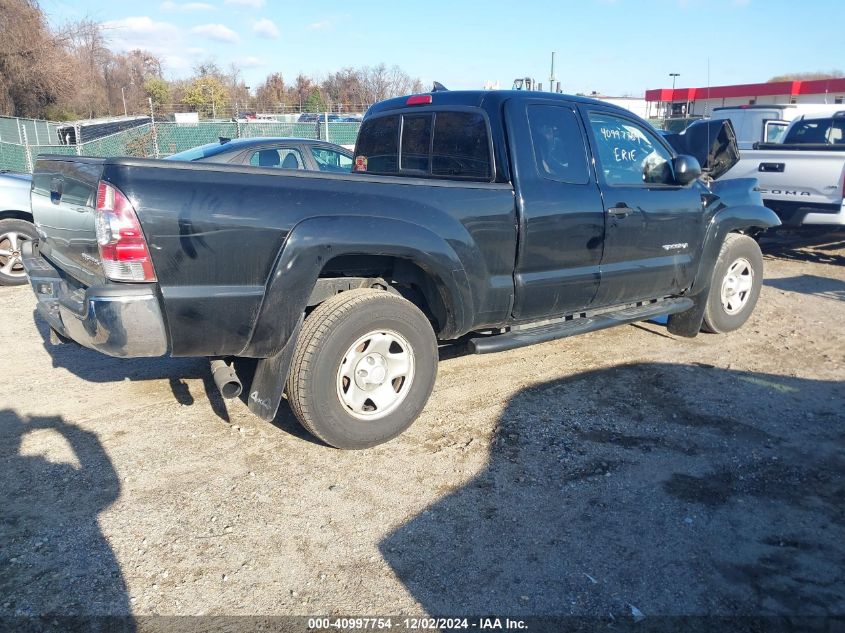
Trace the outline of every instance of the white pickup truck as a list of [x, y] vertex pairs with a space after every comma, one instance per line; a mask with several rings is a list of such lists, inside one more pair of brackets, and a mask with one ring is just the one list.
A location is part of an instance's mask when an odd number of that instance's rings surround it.
[[711, 120], [730, 120], [734, 130], [737, 145], [740, 151], [752, 149], [755, 143], [782, 143], [787, 129], [792, 121], [810, 114], [817, 117], [830, 116], [843, 108], [843, 104], [759, 104], [757, 105], [725, 106], [714, 108], [710, 116]]
[[755, 144], [752, 149], [741, 149], [739, 161], [722, 176], [722, 180], [753, 177], [757, 178], [765, 205], [777, 214], [785, 226], [801, 226], [814, 225], [845, 226], [845, 115], [845, 110], [823, 115], [805, 114], [793, 120], [784, 134], [782, 143]]

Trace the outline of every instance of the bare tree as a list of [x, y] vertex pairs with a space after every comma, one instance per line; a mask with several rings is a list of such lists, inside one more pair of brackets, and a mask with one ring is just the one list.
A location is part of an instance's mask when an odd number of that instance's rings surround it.
[[128, 113], [146, 113], [148, 97], [153, 98], [159, 111], [194, 109], [224, 112], [226, 107], [249, 108], [258, 107], [274, 109], [288, 105], [337, 110], [350, 105], [355, 108], [394, 96], [423, 90], [420, 83], [396, 66], [388, 67], [383, 63], [373, 67], [345, 67], [319, 80], [300, 73], [292, 85], [286, 85], [280, 73], [271, 73], [256, 90], [256, 99], [251, 97], [239, 67], [233, 63], [225, 73], [214, 59], [203, 60], [194, 67], [194, 77], [168, 81], [163, 78], [161, 60], [149, 51], [137, 50], [122, 54], [109, 50], [101, 25], [88, 18], [71, 23], [52, 33], [36, 0], [0, 0], [0, 112], [13, 115], [73, 118], [123, 114], [124, 104]]
[[47, 25], [46, 19], [35, 0], [0, 0], [0, 22], [3, 26], [0, 38], [0, 110], [3, 114], [21, 116], [36, 116], [44, 111], [45, 107], [54, 105], [71, 91], [70, 61], [61, 41], [52, 34]]
[[374, 67], [365, 67], [360, 70], [364, 100], [368, 103], [374, 103], [388, 98], [405, 94], [415, 91], [421, 91], [422, 87], [420, 81], [409, 76], [397, 66], [389, 67], [382, 63]]
[[767, 83], [781, 82], [786, 81], [802, 81], [819, 80], [840, 78], [845, 76], [841, 70], [832, 70], [828, 72], [819, 71], [811, 72], [788, 73], [770, 78]]
[[268, 109], [272, 110], [282, 107], [287, 101], [287, 93], [282, 74], [277, 72], [270, 75], [266, 78], [263, 84], [256, 89], [256, 95], [257, 107], [260, 109]]
[[363, 102], [363, 91], [360, 71], [348, 66], [328, 76], [321, 84], [321, 90], [327, 103], [333, 110], [338, 109], [342, 106], [357, 105]]
[[242, 77], [242, 72], [239, 66], [232, 62], [229, 67], [228, 81], [229, 97], [232, 102], [233, 112], [233, 116], [237, 116], [239, 110], [249, 109], [251, 99], [249, 91]]
[[120, 73], [120, 78], [112, 81], [128, 81], [128, 77], [116, 68], [113, 62], [113, 55], [107, 47], [100, 25], [92, 20], [86, 18], [65, 26], [60, 33], [66, 42], [75, 65], [73, 75], [74, 91], [67, 101], [73, 110], [90, 118], [116, 111], [114, 97], [110, 94], [106, 77]]
[[315, 87], [312, 79], [302, 74], [300, 74], [296, 77], [295, 84], [290, 90], [292, 98], [291, 100], [298, 104], [300, 112], [313, 92]]

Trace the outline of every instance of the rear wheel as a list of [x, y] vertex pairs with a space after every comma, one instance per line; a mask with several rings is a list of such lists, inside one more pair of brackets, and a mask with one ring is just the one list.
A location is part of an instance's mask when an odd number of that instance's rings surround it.
[[305, 321], [298, 339], [287, 384], [287, 397], [293, 412], [306, 429], [326, 443], [338, 448], [353, 449], [367, 448], [389, 440], [403, 432], [419, 415], [431, 394], [437, 371], [437, 341], [431, 326], [424, 314], [414, 305], [400, 296], [379, 290], [361, 289], [344, 292], [329, 299], [316, 308]]
[[22, 260], [22, 253], [23, 243], [37, 239], [37, 234], [33, 224], [24, 220], [13, 218], [0, 220], [0, 285], [21, 285], [26, 283], [27, 279]]
[[737, 329], [745, 323], [753, 311], [760, 293], [763, 277], [763, 263], [760, 248], [756, 241], [748, 236], [737, 234], [729, 234], [724, 242], [713, 272], [713, 276], [704, 317], [703, 330], [714, 333], [726, 333]]

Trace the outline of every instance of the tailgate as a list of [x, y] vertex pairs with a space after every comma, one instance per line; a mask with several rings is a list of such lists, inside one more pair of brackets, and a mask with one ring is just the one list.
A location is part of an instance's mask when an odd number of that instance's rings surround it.
[[759, 187], [764, 199], [782, 202], [798, 203], [809, 207], [824, 205], [838, 205], [842, 203], [843, 187], [843, 171], [845, 171], [845, 153], [825, 151], [761, 150], [746, 150], [741, 153], [741, 161], [729, 171], [729, 178], [753, 177], [758, 179]]
[[94, 210], [97, 188], [103, 169], [104, 159], [60, 156], [47, 156], [38, 158], [34, 171], [31, 198], [33, 216], [40, 238], [40, 253], [55, 263], [57, 267], [89, 286], [105, 282], [97, 241]]

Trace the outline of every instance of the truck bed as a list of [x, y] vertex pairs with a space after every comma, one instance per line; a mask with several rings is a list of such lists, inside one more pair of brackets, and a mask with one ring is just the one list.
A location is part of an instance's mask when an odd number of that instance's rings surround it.
[[[458, 315], [451, 327], [461, 330], [506, 318], [511, 306], [516, 229], [513, 188], [508, 184], [443, 181], [413, 178], [297, 171], [198, 163], [179, 163], [144, 159], [41, 156], [36, 166], [32, 197], [35, 219], [41, 235], [41, 254], [67, 274], [67, 285], [75, 290], [113, 285], [104, 278], [96, 242], [93, 205], [98, 180], [114, 183], [132, 202], [150, 248], [166, 323], [170, 353], [177, 356], [265, 355], [272, 319], [286, 320], [285, 307], [265, 300], [285, 246], [297, 226], [336, 234], [332, 239], [338, 246], [362, 232], [383, 233], [383, 256], [402, 257], [411, 237], [432, 252], [448, 250], [462, 270], [439, 273], [459, 276], [446, 282], [466, 292], [475, 313]], [[334, 257], [330, 247], [309, 262], [298, 261], [296, 271], [288, 272], [291, 290], [301, 272], [323, 267]], [[342, 248], [347, 254], [355, 245], [346, 243]], [[274, 318], [267, 310], [280, 311]]]

